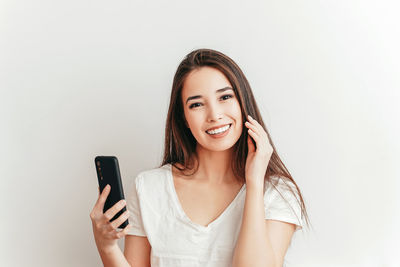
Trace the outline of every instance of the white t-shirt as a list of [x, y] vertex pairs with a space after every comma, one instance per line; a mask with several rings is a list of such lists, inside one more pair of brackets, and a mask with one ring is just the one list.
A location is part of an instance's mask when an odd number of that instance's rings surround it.
[[[228, 267], [232, 266], [233, 253], [240, 230], [245, 201], [246, 185], [244, 184], [235, 198], [219, 217], [206, 226], [192, 222], [183, 210], [176, 193], [170, 163], [161, 167], [139, 173], [135, 179], [127, 198], [127, 207], [130, 212], [129, 222], [133, 225], [128, 235], [146, 236], [151, 246], [151, 267]], [[294, 210], [289, 206], [272, 186], [264, 187], [264, 196], [265, 218], [288, 222], [296, 225], [296, 231], [302, 228], [301, 209], [295, 198], [281, 181], [276, 186]], [[293, 191], [297, 192], [293, 184], [291, 184]]]

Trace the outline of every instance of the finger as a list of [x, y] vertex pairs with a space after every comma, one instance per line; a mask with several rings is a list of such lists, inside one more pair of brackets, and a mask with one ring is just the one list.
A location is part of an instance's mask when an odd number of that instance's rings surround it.
[[251, 153], [255, 151], [255, 146], [249, 134], [247, 139], [248, 149], [248, 153]]
[[246, 121], [245, 124], [246, 127], [250, 129], [255, 133], [258, 135], [259, 135], [258, 133], [258, 129], [255, 124], [253, 124], [248, 121]]
[[119, 226], [129, 218], [129, 212], [127, 209], [125, 212], [121, 214], [118, 218], [111, 223], [111, 227], [114, 229], [117, 229], [118, 227]]
[[132, 226], [133, 225], [129, 224], [121, 231], [116, 233], [116, 237], [119, 239], [127, 235], [132, 227]]
[[254, 132], [250, 129], [248, 131], [250, 137], [254, 140], [253, 144], [254, 146], [254, 150], [259, 150], [260, 146], [260, 137]]
[[248, 116], [249, 120], [258, 130], [259, 131], [255, 131], [259, 133], [259, 135], [263, 135], [267, 136], [267, 134], [265, 130], [261, 124], [256, 120], [249, 115]]
[[[265, 145], [269, 146], [271, 145], [269, 139], [269, 137], [267, 133], [264, 129], [262, 125], [260, 124], [249, 115], [248, 116], [251, 121], [252, 119], [253, 124], [257, 130], [255, 131], [258, 135], [260, 138], [259, 146], [263, 146]], [[254, 129], [253, 130], [254, 132]]]
[[260, 152], [262, 153], [267, 150], [266, 146], [268, 141], [263, 139], [265, 138], [259, 136], [254, 132], [250, 129], [248, 131], [250, 136], [254, 139], [255, 143], [255, 149]]
[[110, 209], [108, 209], [104, 214], [104, 216], [107, 221], [109, 221], [126, 205], [126, 201], [123, 199], [114, 204]]
[[252, 129], [249, 129], [248, 131], [249, 135], [253, 138], [256, 143], [256, 145], [258, 145], [260, 138]]
[[101, 193], [96, 204], [97, 209], [103, 211], [104, 205], [107, 198], [110, 192], [111, 188], [112, 187], [108, 184], [107, 184]]

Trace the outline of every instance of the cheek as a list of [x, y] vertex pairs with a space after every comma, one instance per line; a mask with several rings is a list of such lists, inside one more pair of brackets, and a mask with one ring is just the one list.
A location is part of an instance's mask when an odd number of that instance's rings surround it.
[[190, 112], [185, 112], [185, 115], [186, 121], [188, 125], [187, 125], [193, 132], [193, 130], [197, 130], [202, 126], [198, 123], [203, 120], [201, 120], [201, 113], [197, 112], [192, 112], [188, 111]]
[[184, 118], [186, 122], [186, 126], [191, 129], [194, 127], [193, 122], [196, 120], [192, 117], [194, 116], [186, 109], [184, 111]]
[[233, 113], [236, 120], [236, 123], [241, 126], [244, 122], [242, 120], [242, 113], [239, 103], [237, 101], [232, 105], [231, 109], [232, 107], [232, 115]]
[[244, 125], [244, 122], [242, 118], [242, 112], [239, 106], [236, 110], [235, 114], [236, 124], [236, 128], [238, 132], [242, 133]]
[[239, 119], [237, 121], [237, 127], [239, 133], [240, 131], [240, 134], [243, 130], [244, 125], [243, 125], [241, 117], [241, 114], [237, 115], [239, 116]]

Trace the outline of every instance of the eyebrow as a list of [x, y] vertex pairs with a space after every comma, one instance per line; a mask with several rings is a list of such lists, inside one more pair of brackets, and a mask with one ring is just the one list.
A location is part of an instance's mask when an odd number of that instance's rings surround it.
[[[230, 87], [229, 86], [216, 90], [216, 93], [220, 93], [228, 90], [232, 90], [232, 91], [234, 90]], [[187, 98], [186, 103], [186, 105], [188, 101], [195, 99], [201, 98], [203, 96], [199, 95], [194, 95], [196, 96], [191, 96]]]

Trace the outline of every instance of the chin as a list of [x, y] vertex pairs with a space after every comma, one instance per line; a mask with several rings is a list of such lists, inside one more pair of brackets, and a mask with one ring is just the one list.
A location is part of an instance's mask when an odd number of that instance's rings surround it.
[[213, 147], [215, 148], [209, 148], [208, 150], [216, 152], [221, 152], [229, 150], [234, 147], [232, 146], [226, 146], [228, 147], [223, 147], [217, 148]]

